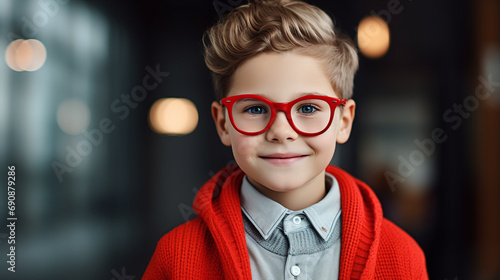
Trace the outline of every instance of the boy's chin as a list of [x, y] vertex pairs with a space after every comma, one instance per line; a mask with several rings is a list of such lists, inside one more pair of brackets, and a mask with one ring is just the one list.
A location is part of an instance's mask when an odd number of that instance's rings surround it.
[[280, 186], [272, 185], [270, 186], [262, 186], [262, 187], [271, 192], [280, 193], [285, 193], [293, 191], [298, 189], [302, 186], [289, 186], [291, 185], [284, 186]]

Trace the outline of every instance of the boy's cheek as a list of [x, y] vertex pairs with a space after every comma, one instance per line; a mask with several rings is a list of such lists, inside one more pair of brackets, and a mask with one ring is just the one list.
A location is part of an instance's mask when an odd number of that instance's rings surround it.
[[256, 149], [258, 146], [257, 140], [255, 136], [254, 137], [250, 136], [244, 136], [240, 134], [236, 135], [233, 135], [232, 140], [232, 142], [233, 154], [236, 159], [245, 160], [249, 159], [257, 154], [257, 150]]
[[240, 156], [248, 156], [253, 153], [254, 146], [252, 145], [252, 141], [250, 141], [246, 139], [234, 139], [233, 142], [234, 152], [238, 154]]
[[321, 137], [314, 139], [309, 140], [309, 145], [317, 152], [325, 156], [332, 157], [333, 157], [335, 150], [336, 144], [336, 140], [335, 133], [330, 132], [332, 131], [327, 131], [326, 134], [320, 135], [325, 137]]

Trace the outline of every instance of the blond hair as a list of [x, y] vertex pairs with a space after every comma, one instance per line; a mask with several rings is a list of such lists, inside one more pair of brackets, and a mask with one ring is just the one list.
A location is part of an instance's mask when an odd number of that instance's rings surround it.
[[301, 1], [279, 0], [256, 0], [236, 8], [223, 19], [210, 28], [203, 34], [204, 56], [207, 67], [211, 70], [216, 99], [219, 100], [226, 96], [231, 85], [231, 77], [238, 66], [244, 61], [264, 52], [282, 52], [293, 51], [319, 59], [323, 63], [324, 69], [330, 79], [333, 88], [341, 98], [352, 98], [354, 75], [358, 67], [358, 59], [356, 49], [350, 39], [336, 32], [331, 18], [322, 10], [317, 7]]

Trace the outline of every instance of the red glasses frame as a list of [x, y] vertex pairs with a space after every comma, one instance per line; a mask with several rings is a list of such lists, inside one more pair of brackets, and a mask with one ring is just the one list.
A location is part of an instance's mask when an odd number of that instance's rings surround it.
[[[298, 133], [305, 136], [316, 136], [325, 132], [331, 125], [336, 107], [340, 105], [345, 105], [347, 100], [321, 95], [307, 95], [296, 99], [292, 101], [283, 103], [273, 102], [259, 95], [249, 94], [244, 94], [242, 95], [237, 95], [221, 99], [220, 104], [224, 106], [228, 109], [229, 116], [231, 123], [236, 130], [241, 133], [246, 135], [253, 136], [263, 133], [269, 129], [274, 122], [277, 112], [281, 111], [285, 112], [286, 118], [293, 129]], [[304, 132], [298, 129], [293, 122], [291, 115], [291, 111], [294, 105], [299, 102], [308, 99], [319, 99], [325, 101], [329, 104], [331, 111], [330, 118], [325, 128], [319, 132], [311, 133]], [[232, 113], [233, 105], [238, 101], [242, 99], [247, 99], [249, 98], [259, 100], [265, 102], [271, 109], [271, 116], [269, 122], [265, 128], [256, 132], [249, 132], [239, 129], [234, 122]]]

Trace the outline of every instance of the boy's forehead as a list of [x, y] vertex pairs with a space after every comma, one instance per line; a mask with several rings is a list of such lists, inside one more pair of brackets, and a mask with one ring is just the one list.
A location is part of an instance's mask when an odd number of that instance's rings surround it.
[[266, 69], [270, 70], [273, 69], [286, 67], [293, 66], [292, 70], [297, 68], [295, 67], [319, 67], [322, 71], [322, 66], [321, 62], [317, 59], [311, 56], [300, 54], [296, 52], [292, 51], [278, 53], [276, 52], [265, 52], [257, 55], [246, 60], [237, 67], [236, 72], [253, 72], [257, 74], [260, 73], [266, 73]]
[[243, 94], [257, 94], [275, 102], [292, 100], [302, 96], [311, 94], [338, 97], [333, 90], [331, 82], [320, 61], [312, 57], [291, 52], [284, 53], [266, 53], [260, 54], [246, 61], [239, 66], [231, 78], [231, 84], [228, 92], [228, 96]]

